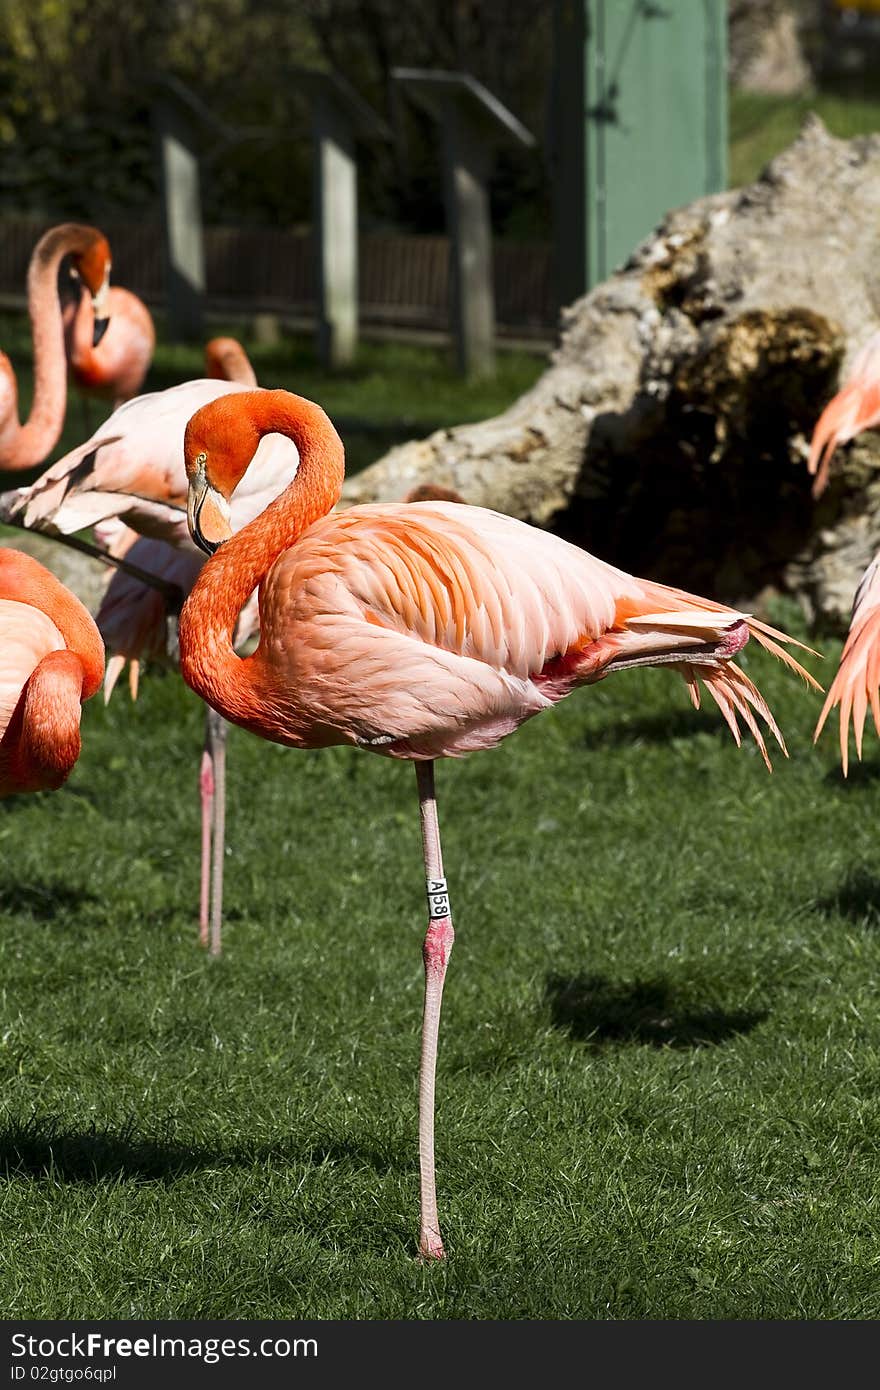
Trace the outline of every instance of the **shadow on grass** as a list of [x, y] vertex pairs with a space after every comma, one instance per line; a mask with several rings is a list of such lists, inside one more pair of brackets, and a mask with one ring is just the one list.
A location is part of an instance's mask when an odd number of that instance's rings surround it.
[[835, 893], [817, 901], [817, 907], [824, 913], [841, 915], [850, 920], [860, 922], [870, 918], [875, 925], [880, 921], [880, 878], [860, 868], [849, 873]]
[[592, 747], [598, 744], [616, 746], [640, 742], [663, 743], [676, 738], [689, 737], [712, 729], [711, 722], [706, 719], [705, 714], [690, 708], [672, 709], [667, 713], [645, 716], [640, 718], [612, 721], [587, 733], [585, 741]]
[[83, 1132], [64, 1128], [54, 1118], [36, 1116], [23, 1123], [13, 1123], [0, 1132], [0, 1172], [7, 1176], [28, 1176], [72, 1183], [96, 1183], [108, 1178], [133, 1178], [145, 1181], [171, 1181], [187, 1172], [204, 1168], [216, 1162], [216, 1156], [198, 1148], [161, 1138], [154, 1139], [136, 1135], [132, 1123], [116, 1129], [92, 1128]]
[[134, 1121], [115, 1128], [92, 1127], [86, 1130], [69, 1129], [50, 1116], [35, 1116], [24, 1122], [13, 1122], [0, 1132], [0, 1175], [7, 1177], [22, 1176], [73, 1184], [96, 1184], [107, 1179], [171, 1184], [188, 1173], [210, 1169], [248, 1168], [265, 1165], [285, 1167], [297, 1164], [318, 1167], [328, 1164], [381, 1173], [411, 1166], [410, 1156], [398, 1151], [398, 1145], [369, 1144], [335, 1137], [317, 1138], [312, 1134], [310, 1144], [284, 1140], [266, 1145], [235, 1145], [215, 1149], [175, 1140], [170, 1136], [147, 1136], [136, 1133]]
[[748, 1032], [767, 1017], [767, 1010], [725, 1009], [701, 1007], [679, 992], [668, 981], [658, 978], [618, 983], [600, 975], [554, 976], [548, 977], [545, 994], [554, 1026], [568, 1033], [571, 1038], [597, 1048], [609, 1044], [647, 1044], [652, 1046], [686, 1048], [718, 1045], [734, 1037]]
[[848, 789], [858, 790], [862, 788], [873, 787], [880, 779], [880, 759], [874, 758], [862, 761], [852, 756], [849, 766], [848, 777], [844, 776], [839, 762], [827, 772], [823, 779], [826, 785]]
[[0, 881], [0, 911], [29, 916], [38, 921], [49, 923], [54, 922], [58, 917], [75, 911], [82, 907], [99, 903], [100, 899], [88, 890], [74, 887], [56, 880], [23, 882], [18, 880]]

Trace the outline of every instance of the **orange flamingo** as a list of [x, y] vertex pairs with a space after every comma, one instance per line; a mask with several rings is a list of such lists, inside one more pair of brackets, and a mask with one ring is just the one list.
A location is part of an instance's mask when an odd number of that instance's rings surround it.
[[28, 305], [32, 328], [34, 372], [33, 403], [26, 423], [19, 423], [17, 382], [8, 356], [0, 351], [0, 470], [23, 470], [43, 462], [58, 440], [63, 425], [66, 401], [66, 373], [62, 311], [58, 291], [58, 271], [63, 258], [69, 255], [82, 283], [91, 295], [94, 341], [97, 345], [107, 326], [106, 305], [111, 262], [109, 245], [103, 235], [94, 227], [66, 222], [47, 231], [34, 248], [28, 269]]
[[[420, 1252], [423, 1258], [444, 1257], [437, 1213], [433, 1145], [435, 1067], [442, 989], [454, 935], [441, 851], [434, 787], [434, 760], [490, 747], [577, 686], [600, 680], [614, 671], [647, 664], [671, 664], [684, 678], [696, 706], [701, 679], [739, 742], [739, 713], [770, 766], [758, 719], [763, 719], [784, 751], [782, 736], [761, 694], [732, 660], [752, 634], [813, 684], [812, 678], [777, 643], [792, 640], [744, 614], [678, 590], [633, 577], [548, 534], [491, 511], [453, 503], [369, 505], [327, 516], [339, 497], [344, 473], [342, 442], [321, 407], [285, 392], [266, 390], [219, 399], [196, 412], [185, 433], [189, 526], [194, 539], [213, 558], [204, 566], [181, 613], [178, 633], [183, 678], [224, 717], [269, 740], [304, 749], [344, 744], [416, 763], [429, 919], [424, 945], [425, 983], [419, 1113], [421, 1188]], [[230, 501], [264, 435], [277, 432], [294, 440], [301, 456], [296, 479], [263, 514], [233, 537], [229, 523]], [[236, 657], [231, 640], [240, 607], [259, 583], [261, 636], [254, 654]]]
[[73, 381], [83, 395], [110, 399], [115, 407], [137, 395], [141, 390], [155, 350], [156, 336], [152, 315], [143, 301], [125, 288], [114, 286], [108, 289], [104, 307], [108, 322], [106, 331], [95, 341], [93, 301], [90, 296], [81, 294], [78, 275], [75, 282], [75, 296], [64, 303], [62, 311], [68, 364]]
[[821, 496], [827, 485], [830, 466], [836, 449], [862, 432], [880, 426], [880, 330], [868, 340], [855, 359], [852, 371], [844, 386], [829, 403], [821, 414], [813, 433], [807, 467], [810, 474], [815, 476], [813, 487], [813, 498]]
[[78, 599], [34, 558], [16, 550], [0, 546], [0, 798], [18, 792], [59, 788], [69, 775], [80, 753], [80, 705], [99, 689], [104, 670], [103, 645], [95, 623]]

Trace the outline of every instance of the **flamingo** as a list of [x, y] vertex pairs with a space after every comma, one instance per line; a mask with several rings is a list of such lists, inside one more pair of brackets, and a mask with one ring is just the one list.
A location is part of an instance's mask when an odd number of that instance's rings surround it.
[[103, 234], [94, 227], [66, 222], [47, 231], [35, 246], [28, 268], [28, 305], [32, 328], [34, 371], [33, 403], [26, 423], [20, 424], [16, 376], [9, 358], [0, 351], [0, 470], [22, 470], [40, 464], [58, 441], [63, 424], [66, 400], [66, 362], [64, 348], [62, 311], [58, 293], [58, 269], [64, 257], [69, 255], [80, 279], [91, 295], [93, 318], [93, 343], [97, 346], [107, 327], [106, 308], [110, 267], [110, 248]]
[[[236, 382], [200, 379], [134, 399], [116, 410], [87, 441], [60, 459], [31, 485], [0, 496], [0, 518], [67, 537], [88, 526], [96, 525], [98, 538], [116, 559], [124, 557], [161, 581], [170, 579], [185, 595], [203, 559], [190, 542], [185, 514], [187, 482], [182, 460], [185, 423], [200, 405], [222, 395], [244, 391], [248, 387]], [[209, 708], [199, 778], [202, 817], [203, 855], [198, 939], [207, 945], [209, 934], [212, 955], [221, 950], [222, 880], [225, 831], [225, 725]], [[137, 656], [156, 655], [165, 642], [165, 599], [130, 576], [119, 574], [112, 579], [97, 618], [111, 654], [107, 669], [108, 696], [126, 658], [132, 658], [131, 679], [137, 687]], [[288, 439], [266, 440], [252, 475], [253, 488], [241, 490], [231, 517], [236, 530], [257, 515], [284, 487], [297, 463], [297, 452]], [[256, 618], [254, 610], [244, 616], [240, 630], [242, 642]], [[155, 544], [135, 547], [136, 533], [147, 535]], [[126, 522], [126, 527], [106, 528], [109, 518]], [[209, 907], [207, 881], [209, 858], [212, 863]]]
[[[762, 695], [732, 660], [751, 634], [814, 685], [814, 681], [778, 643], [792, 640], [743, 613], [626, 573], [545, 532], [488, 510], [456, 503], [370, 504], [328, 516], [340, 494], [344, 471], [342, 442], [320, 406], [284, 391], [266, 390], [228, 396], [203, 406], [188, 424], [185, 437], [189, 527], [193, 538], [210, 556], [180, 613], [179, 630], [181, 673], [191, 687], [227, 719], [271, 741], [303, 749], [343, 744], [415, 763], [429, 916], [423, 947], [425, 985], [419, 1095], [420, 1256], [427, 1260], [445, 1256], [437, 1212], [433, 1137], [436, 1058], [442, 990], [455, 934], [442, 858], [434, 781], [434, 760], [491, 747], [575, 688], [632, 666], [666, 664], [680, 672], [697, 706], [701, 679], [739, 742], [738, 713], [770, 766], [759, 718], [785, 751], [781, 734]], [[261, 516], [233, 537], [229, 521], [231, 500], [265, 435], [278, 432], [295, 441], [301, 458], [296, 478]], [[253, 655], [236, 656], [231, 640], [240, 607], [259, 584], [260, 640]]]
[[[878, 734], [880, 727], [880, 555], [878, 551], [862, 576], [853, 601], [850, 625], [837, 673], [830, 687], [814, 733], [814, 743], [818, 739], [832, 710], [839, 706], [839, 745], [844, 776], [848, 775], [850, 722], [854, 732], [857, 755], [861, 760], [865, 721], [869, 703]], [[841, 389], [826, 406], [814, 429], [807, 466], [810, 473], [815, 475], [813, 496], [818, 498], [825, 490], [834, 453], [840, 444], [848, 442], [862, 432], [880, 426], [880, 334], [880, 330], [869, 338], [856, 357], [851, 374]]]
[[67, 299], [62, 311], [67, 359], [72, 379], [82, 394], [111, 399], [115, 408], [140, 392], [155, 351], [156, 335], [152, 315], [141, 299], [125, 288], [114, 286], [108, 289], [105, 304], [108, 326], [99, 343], [95, 343], [93, 302], [89, 296], [81, 294], [77, 275], [75, 285], [75, 297]]
[[844, 386], [824, 409], [814, 429], [807, 466], [810, 474], [815, 476], [813, 487], [813, 498], [819, 498], [826, 489], [831, 462], [838, 446], [851, 440], [864, 431], [880, 426], [880, 330], [870, 337], [855, 359], [851, 373]]
[[0, 798], [18, 792], [57, 789], [68, 777], [80, 753], [80, 705], [98, 690], [104, 671], [103, 645], [95, 623], [80, 601], [35, 559], [19, 551], [0, 546]]

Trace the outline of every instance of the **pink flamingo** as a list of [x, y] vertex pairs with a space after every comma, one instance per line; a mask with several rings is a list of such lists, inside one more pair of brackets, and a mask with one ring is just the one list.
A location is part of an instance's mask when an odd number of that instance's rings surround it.
[[[818, 739], [831, 711], [839, 705], [839, 742], [843, 775], [848, 775], [850, 722], [854, 730], [857, 755], [861, 760], [867, 708], [870, 704], [876, 730], [880, 733], [880, 559], [879, 552], [867, 568], [858, 586], [853, 603], [850, 626], [837, 672], [829, 690], [814, 733], [814, 742]], [[879, 330], [865, 344], [854, 361], [852, 372], [842, 388], [824, 409], [814, 429], [807, 467], [815, 477], [813, 495], [818, 498], [826, 488], [833, 456], [838, 446], [851, 440], [863, 431], [880, 426], [880, 334]]]
[[97, 344], [107, 327], [106, 304], [111, 262], [109, 244], [96, 228], [69, 222], [52, 228], [41, 237], [33, 251], [28, 270], [28, 305], [32, 328], [34, 371], [34, 390], [31, 411], [25, 424], [20, 424], [16, 376], [7, 355], [0, 351], [0, 470], [23, 470], [43, 462], [60, 437], [66, 405], [66, 366], [62, 312], [58, 291], [58, 271], [63, 258], [69, 255], [79, 277], [91, 295], [93, 315], [93, 341]]
[[80, 704], [94, 694], [100, 685], [104, 670], [103, 644], [94, 622], [79, 600], [34, 558], [16, 550], [0, 546], [0, 798], [18, 792], [57, 789], [66, 780], [80, 753]]
[[114, 286], [108, 289], [104, 308], [108, 321], [106, 331], [95, 341], [93, 302], [89, 296], [81, 294], [77, 285], [76, 297], [67, 300], [62, 310], [67, 358], [72, 379], [82, 394], [112, 400], [114, 407], [137, 395], [141, 390], [155, 350], [156, 336], [153, 318], [144, 302], [125, 288]]
[[[28, 487], [13, 490], [0, 497], [0, 518], [68, 537], [88, 526], [98, 525], [98, 537], [114, 557], [127, 559], [159, 580], [170, 579], [185, 595], [204, 559], [190, 542], [185, 513], [187, 483], [183, 462], [184, 429], [192, 413], [206, 401], [248, 389], [238, 382], [198, 380], [134, 399], [116, 410], [87, 441], [59, 460]], [[221, 949], [222, 882], [225, 830], [225, 725], [209, 708], [200, 772], [203, 856], [201, 877], [200, 940], [206, 944], [209, 933], [213, 955]], [[111, 653], [108, 668], [108, 694], [127, 658], [134, 658], [131, 677], [136, 689], [139, 656], [156, 655], [165, 642], [165, 599], [153, 589], [122, 573], [113, 576], [97, 619]], [[299, 457], [288, 439], [265, 440], [251, 478], [254, 487], [241, 489], [231, 515], [235, 530], [256, 516], [286, 484]], [[244, 641], [257, 617], [255, 607], [243, 613], [239, 640]], [[153, 544], [135, 547], [136, 533], [147, 536]], [[110, 518], [127, 523], [107, 529]]]
[[[626, 574], [555, 537], [495, 512], [453, 503], [369, 505], [328, 516], [339, 496], [344, 472], [342, 443], [320, 407], [283, 391], [260, 391], [217, 400], [200, 410], [187, 425], [185, 444], [189, 524], [194, 540], [213, 557], [201, 572], [180, 615], [180, 668], [185, 680], [224, 717], [269, 740], [303, 749], [343, 744], [416, 763], [429, 917], [424, 945], [425, 985], [419, 1114], [421, 1185], [420, 1251], [423, 1258], [444, 1257], [437, 1213], [433, 1143], [435, 1069], [441, 999], [454, 933], [441, 851], [434, 786], [434, 760], [488, 748], [580, 685], [637, 665], [669, 664], [682, 675], [697, 706], [701, 679], [739, 742], [738, 713], [770, 765], [757, 719], [763, 719], [784, 751], [782, 737], [761, 694], [731, 660], [752, 634], [813, 684], [812, 679], [777, 643], [791, 640], [741, 613], [695, 596]], [[296, 478], [264, 514], [232, 537], [229, 504], [264, 436], [278, 432], [295, 440], [301, 458]], [[258, 584], [261, 634], [257, 651], [242, 660], [231, 641], [239, 610]]]
[[807, 466], [811, 475], [816, 475], [812, 494], [817, 499], [825, 490], [834, 453], [841, 444], [848, 442], [864, 431], [880, 426], [880, 330], [865, 343], [855, 360], [851, 373], [845, 384], [824, 409], [814, 429]]

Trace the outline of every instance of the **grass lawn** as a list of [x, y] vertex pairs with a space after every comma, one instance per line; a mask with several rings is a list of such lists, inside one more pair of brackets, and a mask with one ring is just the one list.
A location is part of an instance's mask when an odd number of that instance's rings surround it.
[[880, 131], [880, 98], [825, 91], [785, 97], [743, 91], [733, 88], [730, 93], [729, 122], [729, 186], [737, 187], [754, 181], [772, 158], [795, 140], [808, 112], [816, 112], [834, 136], [846, 138]]
[[439, 768], [441, 825], [458, 935], [447, 984], [438, 1079], [439, 1192], [449, 1263], [425, 1268], [414, 1259], [417, 1216], [416, 1087], [424, 911], [415, 782], [409, 767], [342, 749], [301, 755], [231, 731], [226, 956], [212, 962], [196, 946], [200, 705], [175, 676], [146, 678], [136, 707], [122, 694], [84, 710], [84, 755], [62, 792], [0, 802], [0, 1022], [2, 1205], [0, 1301], [6, 1317], [620, 1318], [876, 1318], [880, 1313], [880, 1015], [880, 878], [875, 821], [880, 753], [872, 735], [865, 764], [843, 783], [829, 737], [810, 749], [818, 699], [761, 651], [744, 654], [787, 732], [793, 757], [768, 777], [753, 746], [735, 749], [717, 712], [691, 713], [682, 683], [663, 671], [624, 673], [538, 717], [498, 750]]

